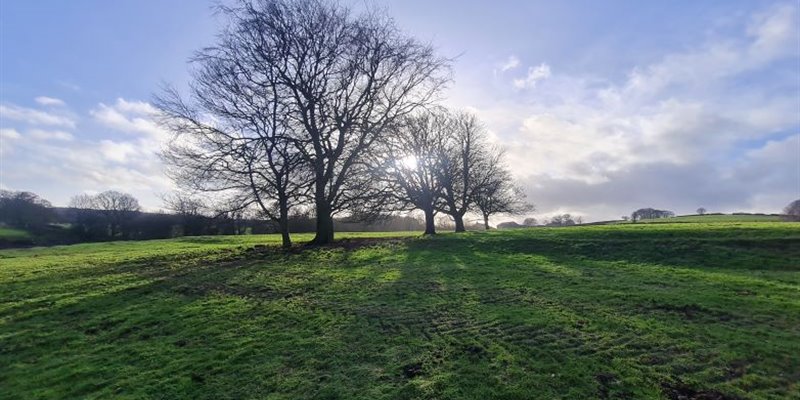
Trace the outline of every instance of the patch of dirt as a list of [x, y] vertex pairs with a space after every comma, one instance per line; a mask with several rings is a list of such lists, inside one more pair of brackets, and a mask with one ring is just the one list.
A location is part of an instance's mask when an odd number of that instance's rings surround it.
[[349, 251], [380, 245], [399, 245], [407, 242], [412, 238], [345, 238], [337, 240], [330, 244], [322, 246], [313, 244], [307, 244], [302, 247], [309, 248], [340, 248]]
[[598, 398], [603, 399], [608, 399], [610, 394], [610, 386], [614, 384], [617, 380], [616, 375], [608, 372], [602, 372], [595, 375], [595, 379], [598, 383], [599, 387], [598, 392]]
[[691, 304], [677, 305], [654, 302], [644, 307], [645, 309], [653, 311], [658, 311], [676, 314], [681, 317], [688, 320], [693, 320], [703, 318], [717, 319], [719, 321], [729, 321], [733, 319], [732, 315], [725, 312], [717, 311], [706, 308], [697, 304]]
[[715, 390], [699, 389], [695, 389], [679, 381], [677, 382], [661, 382], [662, 393], [669, 399], [674, 400], [740, 400], [739, 397], [727, 395], [721, 392]]
[[472, 345], [468, 346], [464, 349], [464, 350], [467, 354], [474, 357], [481, 358], [487, 355], [487, 350], [480, 346]]
[[747, 371], [749, 364], [746, 360], [735, 360], [731, 362], [726, 370], [725, 378], [728, 380], [736, 379], [742, 377]]
[[422, 364], [420, 363], [412, 363], [406, 365], [402, 367], [402, 372], [403, 376], [407, 379], [412, 379], [415, 377], [422, 375], [423, 371]]

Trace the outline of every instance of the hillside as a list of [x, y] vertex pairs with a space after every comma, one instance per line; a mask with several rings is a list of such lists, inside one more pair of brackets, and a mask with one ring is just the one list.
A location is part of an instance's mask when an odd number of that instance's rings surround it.
[[422, 239], [413, 234], [350, 234], [333, 247], [282, 252], [266, 244], [278, 244], [277, 236], [224, 236], [136, 242], [117, 242], [0, 251], [0, 366], [0, 382], [4, 398], [246, 398], [467, 399], [516, 398], [800, 398], [800, 256], [800, 223], [682, 223], [678, 224], [634, 224], [447, 234]]

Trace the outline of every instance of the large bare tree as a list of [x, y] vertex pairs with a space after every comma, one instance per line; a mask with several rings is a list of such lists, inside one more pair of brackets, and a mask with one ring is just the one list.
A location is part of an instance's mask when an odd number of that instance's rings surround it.
[[425, 234], [435, 234], [435, 219], [437, 202], [441, 201], [443, 187], [442, 186], [438, 169], [441, 165], [441, 158], [446, 155], [446, 149], [452, 130], [452, 119], [444, 110], [427, 111], [405, 119], [397, 125], [391, 139], [387, 141], [390, 164], [385, 168], [394, 187], [393, 193], [401, 208], [422, 210], [425, 218]]
[[370, 170], [375, 167], [371, 152], [377, 142], [384, 140], [388, 126], [417, 108], [432, 101], [449, 78], [448, 60], [437, 56], [433, 48], [401, 33], [390, 19], [377, 13], [355, 15], [347, 8], [336, 3], [319, 0], [241, 0], [236, 5], [222, 9], [232, 22], [237, 39], [248, 52], [240, 63], [246, 70], [255, 71], [268, 67], [276, 78], [275, 86], [285, 104], [291, 127], [291, 139], [311, 173], [313, 181], [313, 201], [316, 217], [316, 235], [312, 243], [323, 244], [333, 240], [333, 216], [341, 213], [354, 214], [377, 209], [385, 195], [385, 187], [373, 185]]
[[276, 66], [263, 60], [258, 35], [262, 32], [245, 21], [236, 21], [221, 34], [218, 45], [199, 51], [192, 61], [197, 67], [191, 87], [191, 102], [184, 100], [176, 89], [168, 88], [156, 99], [156, 104], [161, 113], [161, 123], [175, 135], [164, 153], [165, 159], [171, 167], [169, 173], [181, 186], [191, 190], [217, 194], [218, 214], [237, 215], [245, 210], [254, 208], [258, 214], [278, 224], [283, 247], [290, 247], [289, 216], [292, 207], [301, 203], [312, 180], [304, 166], [304, 159], [291, 138], [290, 104], [285, 100]]
[[456, 233], [465, 231], [464, 216], [474, 208], [476, 198], [490, 183], [500, 165], [500, 156], [492, 154], [488, 142], [486, 129], [475, 115], [467, 112], [453, 113], [451, 125], [453, 132], [450, 138], [445, 154], [440, 160], [440, 164], [437, 170], [443, 188], [442, 193], [442, 200], [438, 206], [437, 210], [449, 215], [454, 220]]

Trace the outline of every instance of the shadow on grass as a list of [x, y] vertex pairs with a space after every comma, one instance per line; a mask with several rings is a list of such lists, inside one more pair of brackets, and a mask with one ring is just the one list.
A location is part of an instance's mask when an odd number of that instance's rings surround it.
[[[265, 396], [296, 398], [493, 398], [564, 397], [631, 398], [669, 396], [673, 393], [740, 394], [748, 389], [787, 394], [793, 376], [777, 374], [799, 366], [784, 355], [800, 349], [786, 341], [797, 338], [797, 312], [775, 317], [781, 310], [764, 313], [769, 332], [741, 323], [752, 320], [751, 313], [772, 304], [743, 294], [736, 315], [725, 321], [713, 314], [734, 296], [725, 291], [730, 282], [668, 281], [664, 269], [706, 269], [702, 253], [720, 246], [728, 250], [709, 261], [714, 268], [758, 269], [737, 260], [743, 254], [765, 271], [786, 269], [785, 259], [793, 254], [791, 248], [776, 255], [718, 241], [685, 251], [652, 250], [656, 241], [591, 241], [504, 239], [482, 234], [461, 238], [449, 235], [439, 238], [314, 249], [288, 255], [268, 249], [232, 254], [230, 259], [199, 259], [178, 263], [168, 258], [92, 269], [94, 276], [134, 275], [99, 292], [59, 306], [15, 309], [0, 329], [5, 344], [0, 356], [9, 367], [0, 379], [21, 394], [40, 386], [64, 397], [131, 395], [203, 398]], [[40, 292], [59, 287], [58, 280], [85, 280], [89, 275], [76, 273], [36, 281]], [[770, 345], [763, 340], [765, 334], [778, 344]], [[73, 294], [66, 285], [64, 297]]]

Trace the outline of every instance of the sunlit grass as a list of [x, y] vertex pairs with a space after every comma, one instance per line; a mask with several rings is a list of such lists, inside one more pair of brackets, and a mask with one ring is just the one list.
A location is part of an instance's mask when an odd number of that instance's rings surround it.
[[[226, 236], [140, 242], [122, 242], [0, 251], [0, 398], [364, 398], [669, 398], [673, 392], [719, 394], [749, 398], [790, 398], [800, 396], [800, 264], [800, 223], [684, 223], [601, 226], [447, 234], [421, 239], [417, 233], [403, 233], [404, 239], [290, 252], [252, 248], [255, 244], [279, 244], [277, 236]], [[341, 234], [348, 237], [395, 237], [399, 234]], [[311, 236], [296, 236], [298, 243]]]

